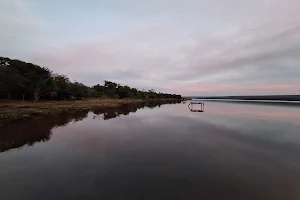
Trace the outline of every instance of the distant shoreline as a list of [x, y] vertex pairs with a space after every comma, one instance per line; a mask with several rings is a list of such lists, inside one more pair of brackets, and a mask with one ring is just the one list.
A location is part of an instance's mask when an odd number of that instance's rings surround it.
[[188, 98], [199, 99], [210, 99], [210, 100], [214, 99], [235, 100], [250, 100], [269, 101], [300, 101], [300, 95], [252, 95], [248, 95], [246, 96], [191, 96]]
[[219, 102], [236, 103], [244, 103], [261, 104], [266, 104], [279, 105], [296, 106], [300, 106], [300, 101], [293, 101], [275, 100], [251, 100], [233, 99], [218, 99], [196, 98], [191, 99], [197, 101], [197, 100], [206, 101]]

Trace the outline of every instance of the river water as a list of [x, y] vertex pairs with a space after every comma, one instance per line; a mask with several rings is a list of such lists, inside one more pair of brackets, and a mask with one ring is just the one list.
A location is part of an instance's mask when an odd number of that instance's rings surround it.
[[262, 104], [218, 102], [207, 101], [204, 112], [191, 112], [188, 108], [188, 102], [162, 105], [150, 104], [135, 104], [116, 109], [101, 109], [32, 120], [21, 121], [3, 125], [0, 129], [0, 200], [30, 200], [85, 199], [122, 200], [203, 200], [300, 200], [300, 107]]

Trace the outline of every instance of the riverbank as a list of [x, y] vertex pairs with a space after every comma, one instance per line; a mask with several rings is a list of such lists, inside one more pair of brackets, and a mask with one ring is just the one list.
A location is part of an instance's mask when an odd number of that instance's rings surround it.
[[170, 101], [177, 101], [177, 99], [150, 99], [152, 100], [144, 99], [87, 99], [85, 100], [59, 101], [50, 101], [30, 102], [30, 101], [0, 100], [0, 125], [5, 122], [17, 120], [37, 118], [44, 117], [44, 116], [60, 114], [66, 112], [76, 112], [76, 111], [92, 109], [97, 108], [106, 108], [119, 107], [126, 104], [138, 103], [150, 101], [159, 101], [163, 102]]

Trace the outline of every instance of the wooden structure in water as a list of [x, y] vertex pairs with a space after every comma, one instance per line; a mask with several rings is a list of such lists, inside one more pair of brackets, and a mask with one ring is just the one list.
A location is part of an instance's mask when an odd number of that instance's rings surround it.
[[[188, 108], [189, 108], [191, 112], [204, 112], [204, 103], [202, 102], [190, 102], [188, 106]], [[200, 109], [194, 109], [193, 105], [195, 105], [196, 104], [200, 105]]]

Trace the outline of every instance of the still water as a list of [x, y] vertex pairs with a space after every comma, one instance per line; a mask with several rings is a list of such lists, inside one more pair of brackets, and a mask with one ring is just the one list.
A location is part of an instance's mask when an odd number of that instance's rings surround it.
[[159, 105], [149, 104], [136, 104], [116, 109], [95, 110], [7, 124], [0, 127], [0, 200], [30, 200], [85, 199], [122, 200], [200, 200], [300, 200], [300, 107], [245, 103], [205, 102], [205, 112], [190, 112], [185, 103]]

